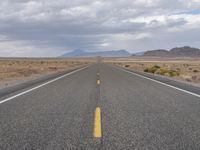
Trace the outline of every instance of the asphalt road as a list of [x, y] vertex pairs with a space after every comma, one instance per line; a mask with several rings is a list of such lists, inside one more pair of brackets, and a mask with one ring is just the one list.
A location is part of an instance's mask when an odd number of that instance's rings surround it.
[[93, 150], [98, 149], [107, 150], [111, 149], [116, 150], [134, 149], [139, 150], [187, 150], [192, 149], [196, 150], [200, 149], [200, 97], [191, 94], [139, 76], [135, 75], [112, 66], [100, 63], [92, 65], [82, 69], [60, 77], [37, 86], [24, 89], [7, 95], [0, 98], [0, 150], [68, 150], [72, 149]]

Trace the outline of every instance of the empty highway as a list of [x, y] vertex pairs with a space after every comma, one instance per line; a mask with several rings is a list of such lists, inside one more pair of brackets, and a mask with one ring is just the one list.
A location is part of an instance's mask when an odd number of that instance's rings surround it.
[[200, 93], [189, 91], [188, 90], [168, 85], [124, 70], [114, 66], [102, 63], [96, 63], [50, 80], [46, 82], [11, 93], [0, 97], [0, 150], [85, 150], [142, 150], [179, 150], [200, 149]]

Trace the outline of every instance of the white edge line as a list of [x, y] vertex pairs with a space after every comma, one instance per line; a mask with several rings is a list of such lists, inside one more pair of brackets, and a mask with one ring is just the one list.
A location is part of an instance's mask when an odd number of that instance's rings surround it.
[[172, 88], [186, 93], [200, 98], [200, 95], [186, 90], [173, 86], [159, 81], [145, 76], [141, 75], [138, 74], [124, 69], [119, 67], [114, 66], [116, 67], [116, 68], [131, 74], [144, 78], [155, 82], [166, 86]]
[[46, 85], [56, 81], [60, 79], [70, 75], [76, 72], [80, 71], [89, 67], [90, 66], [86, 66], [86, 67], [81, 68], [68, 73], [54, 79], [49, 81], [37, 86], [25, 91], [10, 97], [2, 100], [1, 102], [0, 100], [0, 104], [1, 104], [8, 101], [20, 96], [30, 92]]

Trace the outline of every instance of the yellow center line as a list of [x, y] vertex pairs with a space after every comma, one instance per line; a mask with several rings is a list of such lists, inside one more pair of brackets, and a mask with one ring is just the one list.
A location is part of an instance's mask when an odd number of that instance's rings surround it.
[[94, 127], [94, 133], [93, 134], [95, 138], [101, 138], [102, 137], [101, 124], [101, 110], [98, 106], [95, 111]]
[[97, 84], [99, 85], [100, 84], [100, 80], [97, 80]]

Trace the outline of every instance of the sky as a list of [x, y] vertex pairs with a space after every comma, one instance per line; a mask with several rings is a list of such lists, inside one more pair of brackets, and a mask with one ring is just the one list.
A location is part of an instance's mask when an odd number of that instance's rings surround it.
[[200, 48], [200, 0], [72, 0], [74, 1], [66, 0], [0, 0], [0, 57], [43, 57], [47, 56], [49, 57], [62, 55], [64, 53], [74, 49], [83, 49], [89, 51], [100, 51], [125, 49], [132, 53], [148, 50], [157, 49], [169, 49], [174, 47], [187, 45], [190, 46]]

